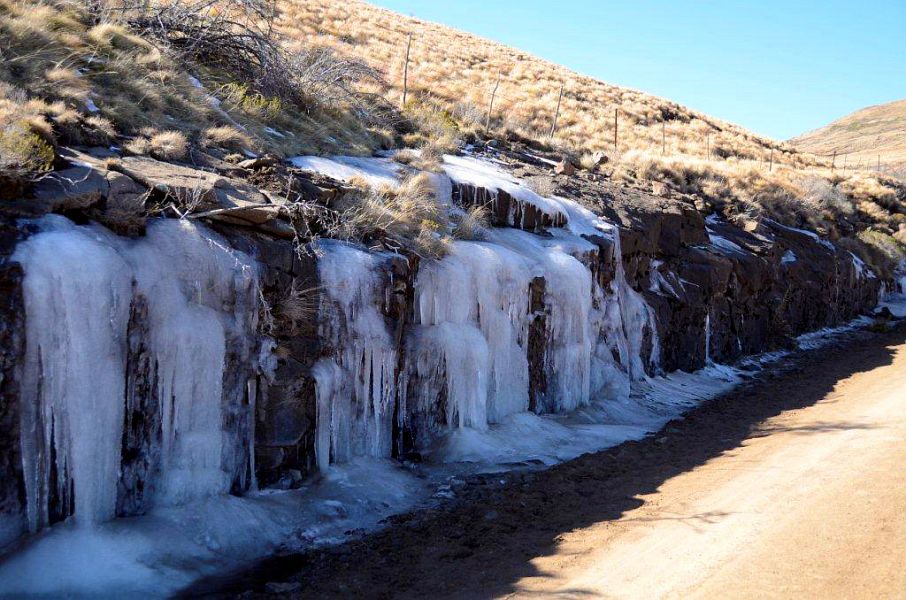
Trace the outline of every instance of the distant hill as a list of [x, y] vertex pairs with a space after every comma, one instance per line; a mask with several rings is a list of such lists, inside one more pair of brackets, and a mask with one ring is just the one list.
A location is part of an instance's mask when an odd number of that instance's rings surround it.
[[867, 107], [835, 121], [824, 127], [803, 134], [788, 142], [805, 152], [831, 156], [835, 150], [842, 161], [842, 155], [847, 154], [847, 162], [854, 166], [859, 164], [875, 166], [880, 155], [881, 166], [906, 166], [906, 99], [889, 103]]

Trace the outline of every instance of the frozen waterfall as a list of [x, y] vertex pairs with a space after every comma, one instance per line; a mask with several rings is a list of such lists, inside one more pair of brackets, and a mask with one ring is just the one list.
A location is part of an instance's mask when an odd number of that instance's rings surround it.
[[[141, 512], [155, 505], [181, 504], [200, 497], [227, 492], [236, 476], [247, 480], [249, 414], [240, 415], [245, 427], [225, 427], [227, 419], [246, 412], [246, 381], [224, 375], [228, 354], [233, 367], [249, 363], [254, 352], [257, 307], [256, 273], [248, 258], [230, 249], [212, 233], [187, 221], [161, 220], [151, 223], [146, 237], [135, 241], [120, 238], [97, 226], [77, 226], [62, 217], [51, 216], [38, 221], [39, 232], [20, 245], [14, 257], [25, 271], [26, 344], [21, 403], [21, 436], [29, 528], [34, 531], [72, 515], [78, 523], [101, 522], [115, 517], [118, 505], [132, 507], [124, 512]], [[139, 424], [125, 428], [135, 418]]]

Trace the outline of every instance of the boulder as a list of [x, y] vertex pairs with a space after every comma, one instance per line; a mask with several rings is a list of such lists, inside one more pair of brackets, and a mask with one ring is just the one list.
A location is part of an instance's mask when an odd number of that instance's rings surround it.
[[34, 202], [48, 212], [57, 212], [73, 210], [82, 210], [90, 208], [105, 198], [109, 190], [109, 183], [102, 172], [90, 166], [76, 166], [71, 168], [53, 172], [41, 178], [35, 185], [33, 189]]
[[118, 164], [118, 170], [151, 189], [156, 194], [175, 200], [183, 206], [190, 206], [196, 211], [205, 211], [249, 205], [268, 205], [268, 199], [254, 187], [241, 181], [224, 177], [214, 173], [181, 165], [162, 162], [148, 157], [126, 157]]

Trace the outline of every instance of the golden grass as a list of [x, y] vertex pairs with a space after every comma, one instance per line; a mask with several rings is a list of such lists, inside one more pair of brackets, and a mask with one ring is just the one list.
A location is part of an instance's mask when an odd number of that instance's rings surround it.
[[[116, 133], [132, 137], [149, 127], [182, 133], [190, 144], [204, 145], [213, 139], [205, 133], [221, 127], [244, 128], [243, 136], [232, 136], [222, 144], [237, 150], [248, 148], [283, 155], [330, 152], [370, 153], [374, 148], [386, 146], [392, 137], [341, 107], [289, 106], [251, 91], [247, 82], [231, 81], [225, 74], [198, 64], [189, 64], [130, 31], [126, 24], [116, 22], [116, 13], [108, 13], [105, 21], [97, 24], [81, 4], [59, 0], [0, 0], [0, 101], [23, 105], [16, 111], [32, 122], [47, 121], [63, 143], [103, 144]], [[177, 148], [161, 139], [157, 151], [162, 156], [175, 156]], [[199, 90], [190, 79], [190, 73], [202, 81], [205, 87]], [[216, 96], [220, 106], [210, 98]]]
[[[739, 127], [696, 112], [666, 100], [589, 78], [521, 51], [450, 28], [401, 15], [356, 0], [340, 3], [329, 0], [285, 0], [282, 5], [282, 32], [297, 44], [329, 44], [339, 51], [368, 61], [385, 74], [388, 98], [398, 104], [401, 98], [407, 34], [413, 33], [409, 78], [410, 107], [425, 103], [440, 107], [459, 123], [474, 129], [484, 130], [485, 111], [498, 74], [502, 75], [492, 120], [492, 131], [497, 134], [509, 131], [531, 139], [547, 140], [562, 83], [564, 92], [555, 144], [584, 151], [603, 150], [620, 153], [633, 150], [704, 157], [709, 146], [716, 156], [735, 156], [748, 159], [766, 159], [773, 148], [776, 163], [798, 165], [815, 163], [814, 157], [799, 154], [792, 146], [754, 135]], [[619, 109], [619, 147], [613, 145], [614, 109]], [[663, 133], [667, 144], [662, 149]]]
[[879, 161], [882, 171], [892, 171], [898, 167], [906, 166], [906, 99], [881, 105], [868, 107], [841, 118], [824, 127], [804, 134], [789, 142], [802, 150], [830, 156], [837, 151], [837, 166], [841, 168], [845, 161], [849, 167], [877, 168]]

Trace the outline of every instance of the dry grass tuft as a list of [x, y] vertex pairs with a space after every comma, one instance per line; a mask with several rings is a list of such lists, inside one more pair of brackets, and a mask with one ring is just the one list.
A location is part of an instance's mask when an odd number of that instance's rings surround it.
[[351, 181], [357, 190], [346, 195], [336, 228], [331, 234], [342, 239], [364, 242], [385, 238], [401, 246], [409, 247], [412, 251], [424, 257], [439, 258], [445, 255], [452, 240], [450, 236], [452, 228], [446, 208], [440, 204], [430, 177], [424, 172], [405, 178], [397, 189], [387, 188], [375, 189], [363, 181]]
[[150, 137], [148, 144], [150, 153], [157, 158], [164, 160], [179, 160], [184, 158], [188, 151], [188, 142], [184, 134], [178, 131], [164, 131], [166, 132], [157, 133]]

